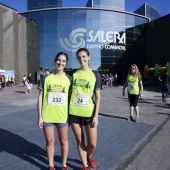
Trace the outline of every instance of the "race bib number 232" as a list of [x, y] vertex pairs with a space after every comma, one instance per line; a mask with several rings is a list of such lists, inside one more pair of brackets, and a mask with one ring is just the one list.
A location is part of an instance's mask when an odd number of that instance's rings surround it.
[[64, 105], [66, 101], [66, 93], [53, 92], [49, 92], [48, 97], [48, 104], [51, 105]]

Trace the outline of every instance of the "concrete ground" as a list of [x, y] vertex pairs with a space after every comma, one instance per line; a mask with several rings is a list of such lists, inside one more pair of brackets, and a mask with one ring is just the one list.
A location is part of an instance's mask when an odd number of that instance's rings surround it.
[[[98, 169], [105, 170], [123, 170], [129, 168], [138, 170], [137, 164], [134, 163], [136, 157], [142, 153], [143, 155], [147, 154], [140, 151], [144, 150], [147, 152], [146, 148], [152, 140], [157, 141], [158, 139], [155, 139], [162, 130], [161, 129], [165, 127], [169, 119], [170, 109], [170, 102], [162, 103], [160, 90], [156, 89], [150, 89], [144, 90], [143, 98], [139, 100], [140, 118], [140, 123], [131, 122], [126, 120], [129, 116], [129, 105], [127, 95], [124, 98], [121, 96], [122, 92], [122, 86], [116, 86], [118, 87], [104, 88], [101, 92], [101, 104], [99, 117], [98, 136], [98, 141], [96, 150], [93, 156], [98, 165]], [[45, 141], [42, 129], [39, 129], [37, 125], [37, 111], [36, 107], [38, 92], [36, 84], [33, 87], [32, 94], [24, 94], [24, 88], [16, 86], [11, 87], [7, 87], [4, 91], [0, 92], [0, 169], [7, 170], [15, 169], [16, 170], [24, 169], [28, 170], [32, 169], [37, 170], [47, 170], [47, 161], [45, 147]], [[75, 139], [70, 127], [69, 129], [69, 152], [67, 164], [70, 170], [77, 170], [81, 168], [82, 164], [78, 155]], [[59, 169], [61, 165], [61, 160], [59, 143], [57, 139], [57, 134], [56, 132], [55, 151], [55, 166]], [[161, 135], [159, 138], [160, 142], [154, 148], [165, 141], [168, 142], [168, 139], [160, 141]], [[160, 160], [156, 167], [164, 167], [159, 164], [163, 163]], [[168, 136], [166, 129], [164, 135], [164, 139]], [[167, 151], [164, 147], [162, 152]], [[151, 164], [154, 164], [155, 158]], [[167, 162], [167, 159], [162, 161]], [[145, 167], [141, 165], [140, 168]], [[150, 155], [147, 156], [149, 159]]]

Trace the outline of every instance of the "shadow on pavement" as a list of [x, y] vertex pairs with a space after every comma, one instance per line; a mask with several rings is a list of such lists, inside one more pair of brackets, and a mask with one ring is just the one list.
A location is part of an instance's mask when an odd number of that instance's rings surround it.
[[161, 105], [156, 105], [156, 107], [169, 108], [170, 108], [170, 104], [164, 103]]
[[158, 87], [146, 87], [145, 85], [144, 90], [147, 91], [152, 91], [157, 92], [161, 92], [161, 87], [160, 86]]
[[13, 91], [16, 93], [25, 93], [25, 91], [21, 90], [23, 91]]
[[162, 113], [158, 112], [157, 114], [170, 116], [170, 114], [164, 113]]
[[47, 164], [47, 160], [42, 157], [45, 156], [46, 158], [46, 151], [44, 150], [40, 147], [28, 141], [22, 137], [20, 137], [20, 136], [10, 132], [4, 129], [0, 128], [0, 151], [2, 152], [6, 152], [13, 155], [18, 157], [38, 167], [42, 169], [46, 169], [48, 168], [42, 165], [37, 161], [34, 160], [35, 158], [40, 161], [46, 164]]
[[[41, 169], [42, 170], [46, 170], [48, 165], [47, 158], [46, 158], [47, 156], [46, 151], [39, 146], [35, 144], [28, 141], [22, 137], [16, 134], [10, 132], [4, 129], [0, 128], [0, 152], [6, 152], [15, 156]], [[58, 163], [61, 164], [61, 156], [56, 155], [54, 157], [54, 161], [56, 162], [60, 162]], [[68, 167], [72, 168], [72, 169], [76, 170], [81, 169], [76, 166], [72, 165], [71, 163], [67, 163]], [[74, 162], [78, 164], [81, 164], [81, 161], [74, 159], [68, 158], [68, 161]], [[62, 168], [57, 166], [56, 167], [56, 163], [55, 166], [57, 169]], [[14, 164], [16, 164], [16, 160], [13, 161], [15, 161]], [[6, 162], [7, 164], [9, 163], [7, 162]], [[45, 166], [43, 165], [44, 163], [45, 165]], [[60, 153], [58, 154], [60, 155]], [[22, 164], [21, 166], [23, 166]]]
[[111, 115], [100, 113], [98, 114], [101, 116], [112, 118], [120, 119], [127, 120], [127, 118], [125, 117], [123, 117]]

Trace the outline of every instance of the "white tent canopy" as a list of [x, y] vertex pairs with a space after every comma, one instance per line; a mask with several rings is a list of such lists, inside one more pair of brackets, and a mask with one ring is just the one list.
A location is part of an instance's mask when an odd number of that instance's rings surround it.
[[1, 73], [5, 72], [5, 70], [1, 69], [0, 70]]

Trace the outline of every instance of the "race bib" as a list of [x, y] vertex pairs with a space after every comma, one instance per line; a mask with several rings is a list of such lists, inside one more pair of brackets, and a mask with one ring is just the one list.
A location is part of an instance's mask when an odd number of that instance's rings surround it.
[[134, 90], [136, 88], [135, 84], [131, 84], [130, 86], [129, 84], [129, 90]]
[[64, 105], [66, 101], [66, 93], [53, 92], [49, 92], [48, 95], [48, 104], [51, 105]]
[[81, 106], [88, 106], [89, 102], [89, 95], [87, 94], [75, 94], [74, 97], [74, 105]]

